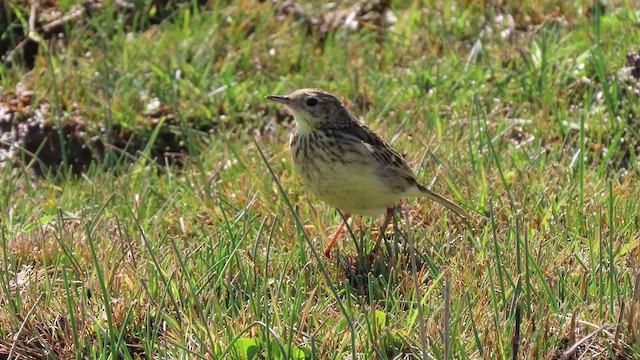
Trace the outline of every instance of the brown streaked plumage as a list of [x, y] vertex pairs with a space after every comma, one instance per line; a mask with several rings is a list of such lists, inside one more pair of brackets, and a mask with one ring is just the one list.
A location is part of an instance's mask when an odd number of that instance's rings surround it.
[[375, 250], [376, 250], [393, 215], [396, 202], [402, 198], [414, 196], [418, 197], [423, 196], [440, 203], [465, 219], [471, 219], [470, 215], [458, 205], [418, 183], [415, 175], [402, 156], [395, 151], [389, 144], [353, 116], [335, 96], [328, 92], [318, 89], [300, 89], [287, 96], [275, 95], [265, 98], [284, 104], [294, 116], [297, 126], [290, 139], [294, 165], [304, 185], [320, 199], [344, 212], [345, 218], [325, 250], [325, 256], [329, 257], [331, 248], [341, 232], [347, 219], [352, 215], [378, 216], [387, 212]]

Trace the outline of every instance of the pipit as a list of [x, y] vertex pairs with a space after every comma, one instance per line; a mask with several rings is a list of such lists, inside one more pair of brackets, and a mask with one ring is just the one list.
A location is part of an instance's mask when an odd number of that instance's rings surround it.
[[294, 117], [297, 127], [290, 137], [290, 143], [294, 165], [304, 185], [321, 200], [343, 211], [344, 218], [323, 254], [329, 259], [331, 250], [351, 215], [381, 216], [386, 210], [386, 214], [374, 252], [378, 250], [381, 241], [394, 213], [396, 202], [405, 197], [426, 197], [443, 205], [465, 219], [471, 219], [470, 215], [458, 205], [418, 183], [415, 174], [407, 164], [404, 158], [379, 136], [353, 116], [351, 112], [331, 93], [318, 89], [300, 89], [289, 95], [272, 95], [265, 98], [284, 104]]

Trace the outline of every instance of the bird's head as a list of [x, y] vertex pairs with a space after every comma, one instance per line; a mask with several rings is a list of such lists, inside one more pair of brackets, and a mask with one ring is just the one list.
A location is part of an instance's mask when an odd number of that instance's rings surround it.
[[323, 90], [317, 89], [301, 89], [295, 91], [289, 95], [276, 95], [266, 96], [267, 99], [281, 103], [289, 109], [298, 125], [298, 131], [305, 133], [311, 132], [323, 126], [336, 124], [347, 121], [352, 119], [351, 115], [341, 102], [332, 94]]

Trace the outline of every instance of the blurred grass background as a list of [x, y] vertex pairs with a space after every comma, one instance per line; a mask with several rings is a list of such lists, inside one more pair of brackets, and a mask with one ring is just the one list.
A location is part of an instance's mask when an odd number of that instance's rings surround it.
[[[335, 3], [282, 1], [56, 1], [30, 2], [14, 0], [3, 3], [0, 19], [0, 128], [2, 255], [0, 277], [0, 354], [25, 358], [255, 358], [296, 359], [329, 358], [542, 359], [579, 358], [632, 359], [640, 356], [638, 304], [640, 300], [638, 173], [639, 15], [637, 3], [621, 1], [603, 3], [561, 2], [392, 1]], [[475, 229], [467, 227], [441, 207], [419, 198], [402, 204], [407, 211], [378, 260], [369, 265], [368, 253], [377, 236], [377, 219], [357, 218], [339, 245], [341, 255], [330, 261], [317, 257], [341, 216], [306, 193], [292, 170], [287, 143], [293, 120], [286, 111], [264, 100], [266, 94], [286, 94], [304, 86], [330, 89], [358, 116], [404, 154], [424, 184], [489, 217]], [[412, 271], [406, 235], [416, 242], [417, 272]]]

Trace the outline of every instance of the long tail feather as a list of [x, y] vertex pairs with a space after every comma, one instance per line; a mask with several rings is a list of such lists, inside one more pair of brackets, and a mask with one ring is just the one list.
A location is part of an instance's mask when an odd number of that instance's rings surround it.
[[432, 191], [421, 185], [418, 185], [419, 190], [421, 191], [424, 196], [428, 198], [441, 204], [461, 217], [467, 220], [473, 219], [473, 217], [466, 211], [456, 204], [450, 200], [437, 193]]

